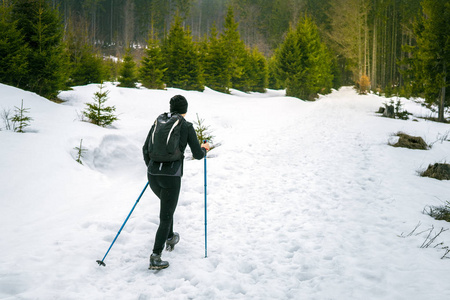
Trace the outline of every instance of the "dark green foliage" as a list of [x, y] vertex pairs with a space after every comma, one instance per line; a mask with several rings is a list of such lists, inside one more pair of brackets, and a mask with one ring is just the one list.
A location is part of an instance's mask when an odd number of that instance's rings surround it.
[[225, 20], [224, 30], [220, 38], [225, 48], [226, 58], [227, 63], [228, 61], [228, 73], [231, 74], [231, 84], [232, 88], [245, 91], [248, 89], [248, 85], [244, 76], [244, 71], [246, 62], [247, 54], [244, 42], [241, 40], [240, 35], [238, 29], [238, 24], [234, 18], [234, 14], [233, 10], [231, 6], [229, 6], [227, 12]]
[[103, 60], [103, 65], [106, 73], [106, 77], [104, 78], [108, 81], [117, 81], [117, 80], [119, 76], [120, 63], [113, 57], [105, 57]]
[[217, 30], [214, 24], [209, 37], [209, 42], [204, 42], [202, 50], [203, 57], [202, 60], [202, 64], [204, 75], [205, 85], [214, 90], [221, 92], [228, 93], [231, 86], [231, 75], [229, 67], [230, 59], [225, 50], [225, 45], [222, 39], [219, 39]]
[[14, 131], [22, 133], [24, 133], [24, 129], [30, 125], [30, 121], [34, 120], [30, 117], [25, 115], [28, 114], [30, 109], [28, 108], [24, 108], [23, 105], [23, 99], [21, 102], [21, 107], [15, 107], [15, 113], [11, 119], [11, 121], [13, 124]]
[[92, 47], [88, 45], [85, 45], [79, 54], [79, 57], [74, 59], [72, 62], [72, 67], [73, 65], [70, 81], [70, 85], [84, 85], [92, 83], [101, 83], [103, 80], [108, 78], [107, 73], [107, 67], [100, 55], [96, 54]]
[[283, 89], [285, 88], [284, 83], [280, 78], [281, 78], [277, 64], [277, 62], [275, 56], [272, 56], [268, 61], [268, 88], [273, 89]]
[[177, 15], [174, 22], [171, 27], [168, 37], [164, 40], [163, 51], [167, 69], [164, 76], [167, 86], [187, 90], [192, 90], [203, 91], [204, 89], [203, 80], [200, 63], [198, 50], [192, 39], [192, 37], [189, 30], [185, 30], [182, 25], [180, 16]]
[[17, 20], [12, 19], [11, 8], [6, 1], [0, 5], [0, 82], [18, 87], [26, 76], [28, 71], [28, 64], [27, 59], [30, 50], [28, 46], [24, 41], [21, 31], [17, 27]]
[[325, 46], [320, 40], [317, 27], [310, 18], [304, 17], [298, 24], [296, 28], [291, 28], [287, 35], [285, 40], [281, 46], [276, 51], [275, 57], [280, 78], [285, 84], [287, 90], [285, 94], [307, 100], [314, 100], [318, 93], [326, 94], [331, 91], [333, 77], [331, 67], [331, 60], [330, 55]]
[[86, 103], [87, 109], [83, 111], [83, 115], [88, 118], [90, 122], [96, 125], [104, 127], [111, 125], [114, 121], [119, 120], [114, 114], [116, 108], [113, 106], [105, 106], [105, 102], [108, 100], [108, 96], [109, 90], [103, 91], [103, 83], [99, 87], [99, 91], [95, 92], [94, 97], [94, 103]]
[[147, 42], [147, 47], [145, 50], [145, 55], [141, 61], [141, 66], [139, 70], [141, 82], [144, 87], [151, 89], [164, 89], [165, 87], [163, 79], [164, 78], [164, 74], [167, 69], [165, 66], [165, 63], [161, 47], [159, 42], [152, 34]]
[[416, 85], [416, 90], [423, 91], [427, 103], [432, 104], [436, 104], [439, 108], [439, 121], [445, 121], [444, 116], [445, 107], [450, 105], [450, 93], [446, 90], [449, 85], [448, 72], [450, 68], [450, 40], [449, 36], [450, 28], [450, 3], [446, 0], [424, 0], [422, 3], [423, 11], [423, 15], [416, 24], [415, 31], [417, 42], [417, 47], [410, 47], [414, 60], [410, 66], [413, 70], [415, 80], [412, 85]]
[[67, 25], [66, 39], [67, 49], [70, 61], [70, 75], [69, 84], [70, 86], [79, 85], [83, 85], [93, 83], [101, 83], [103, 80], [108, 79], [108, 71], [106, 63], [103, 62], [102, 56], [99, 51], [94, 48], [90, 43], [88, 24], [82, 20], [73, 18], [75, 19], [69, 21]]
[[248, 78], [249, 82], [249, 91], [254, 92], [259, 92], [264, 93], [268, 84], [268, 69], [267, 62], [265, 58], [261, 52], [260, 53], [256, 47], [250, 52], [248, 53], [248, 57], [249, 63], [246, 67], [244, 76]]
[[65, 88], [68, 76], [67, 66], [68, 62], [68, 58], [66, 54], [63, 39], [64, 30], [62, 21], [57, 11], [51, 8], [46, 0], [41, 0], [32, 1], [26, 0], [18, 0], [13, 3], [12, 15], [13, 19], [17, 21], [17, 27], [23, 35], [23, 40], [30, 50], [27, 55], [28, 69], [27, 75], [21, 80], [19, 86], [24, 89], [32, 91], [50, 99], [54, 99], [60, 90]]
[[77, 151], [77, 156], [76, 161], [81, 164], [83, 164], [81, 158], [83, 158], [83, 154], [88, 151], [88, 150], [82, 147], [82, 143], [83, 139], [81, 139], [80, 144], [80, 145], [81, 146], [73, 148]]
[[131, 54], [131, 50], [132, 49], [128, 48], [123, 58], [123, 62], [120, 71], [120, 75], [119, 80], [120, 84], [118, 86], [122, 87], [126, 87], [135, 88], [138, 80], [137, 75], [137, 71], [136, 64], [133, 59], [133, 57]]

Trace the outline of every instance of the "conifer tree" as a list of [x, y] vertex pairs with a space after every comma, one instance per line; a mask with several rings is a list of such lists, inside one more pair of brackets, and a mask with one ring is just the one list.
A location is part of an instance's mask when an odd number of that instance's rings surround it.
[[83, 158], [84, 153], [88, 151], [87, 149], [83, 148], [82, 143], [83, 139], [81, 139], [80, 144], [80, 146], [78, 147], [74, 147], [74, 148], [77, 152], [77, 156], [76, 160], [79, 164], [83, 164], [81, 159]]
[[86, 103], [87, 107], [85, 111], [83, 111], [83, 115], [88, 118], [90, 122], [94, 124], [99, 126], [104, 127], [111, 125], [114, 121], [119, 120], [114, 114], [116, 108], [113, 106], [105, 106], [105, 102], [108, 100], [108, 96], [109, 90], [103, 91], [103, 82], [99, 87], [99, 91], [95, 92], [94, 97], [94, 103]]
[[265, 92], [268, 84], [268, 71], [267, 62], [265, 58], [261, 52], [259, 52], [257, 48], [255, 48], [248, 53], [248, 57], [249, 63], [246, 68], [244, 72], [249, 81], [249, 91], [256, 92], [261, 92], [261, 93]]
[[165, 71], [167, 70], [164, 59], [160, 43], [152, 32], [147, 42], [147, 47], [145, 50], [145, 55], [141, 61], [141, 66], [139, 70], [140, 74], [141, 82], [144, 87], [151, 89], [164, 89], [165, 87], [163, 79]]
[[229, 67], [229, 57], [226, 53], [223, 41], [218, 38], [218, 32], [216, 26], [213, 25], [208, 42], [206, 42], [202, 53], [204, 53], [204, 58], [202, 59], [205, 83], [210, 88], [220, 92], [228, 93], [231, 86], [231, 75]]
[[71, 57], [71, 61], [72, 71], [69, 81], [70, 85], [84, 85], [92, 83], [100, 83], [104, 80], [108, 78], [107, 74], [108, 72], [101, 56], [94, 50], [93, 46], [89, 45], [84, 45], [81, 49], [78, 57]]
[[450, 40], [449, 36], [450, 28], [450, 3], [446, 0], [422, 0], [423, 15], [416, 25], [415, 31], [417, 42], [417, 46], [414, 50], [415, 81], [414, 84], [421, 86], [417, 90], [423, 90], [426, 101], [430, 104], [437, 104], [439, 111], [438, 121], [445, 122], [444, 113], [445, 107], [450, 105], [450, 93], [446, 90], [449, 85], [448, 73], [450, 68]]
[[33, 1], [25, 0], [16, 0], [13, 5], [12, 16], [17, 22], [17, 28], [23, 33], [24, 42], [30, 49], [27, 58], [29, 72], [25, 78], [20, 82], [20, 87], [38, 93], [38, 94], [51, 99], [55, 98], [60, 90], [65, 88], [68, 77], [67, 67], [68, 61], [63, 40], [63, 36], [64, 30], [62, 21], [56, 9], [52, 9], [47, 1], [43, 0], [37, 0]]
[[287, 35], [285, 40], [281, 46], [276, 50], [276, 59], [278, 68], [282, 79], [286, 85], [286, 95], [292, 96], [307, 100], [312, 100], [316, 97], [318, 93], [329, 93], [331, 89], [333, 77], [331, 67], [331, 59], [325, 46], [320, 40], [317, 27], [310, 18], [304, 17], [298, 24], [296, 28], [291, 28]]
[[25, 114], [28, 114], [30, 109], [28, 108], [24, 108], [23, 105], [23, 99], [21, 102], [21, 107], [15, 107], [15, 113], [11, 120], [13, 124], [14, 131], [22, 133], [24, 133], [24, 129], [30, 125], [30, 121], [34, 120], [30, 117]]
[[231, 86], [236, 89], [245, 90], [247, 85], [246, 80], [244, 76], [244, 72], [247, 54], [244, 42], [241, 40], [240, 35], [238, 29], [238, 24], [235, 20], [234, 16], [234, 12], [232, 6], [229, 6], [227, 12], [226, 18], [225, 19], [224, 30], [221, 36], [221, 41], [225, 48], [225, 52], [227, 55], [228, 71], [231, 75]]
[[204, 89], [203, 79], [198, 50], [192, 39], [191, 32], [187, 29], [185, 30], [182, 25], [180, 16], [176, 15], [168, 36], [164, 41], [163, 50], [167, 70], [165, 73], [165, 81], [167, 86], [181, 89], [203, 91]]
[[119, 80], [120, 84], [118, 86], [122, 87], [126, 87], [135, 88], [136, 86], [137, 80], [138, 82], [136, 71], [136, 63], [135, 63], [131, 54], [131, 48], [129, 47], [126, 51], [125, 56], [124, 54], [122, 66], [120, 70], [120, 75]]
[[18, 87], [26, 76], [28, 71], [28, 66], [27, 57], [29, 54], [29, 47], [24, 42], [21, 31], [17, 27], [17, 20], [13, 20], [11, 14], [11, 7], [7, 2], [3, 1], [0, 5], [0, 82]]
[[89, 41], [90, 39], [88, 31], [88, 24], [80, 18], [80, 19], [75, 22], [74, 18], [68, 21], [67, 27], [66, 40], [68, 52], [70, 60], [70, 74], [69, 85], [83, 85], [91, 83], [100, 83], [108, 77], [107, 74], [108, 72], [106, 64], [100, 54]]
[[268, 88], [273, 89], [281, 89], [285, 88], [283, 80], [280, 79], [281, 77], [279, 73], [279, 70], [277, 66], [277, 61], [275, 55], [274, 55], [268, 59]]

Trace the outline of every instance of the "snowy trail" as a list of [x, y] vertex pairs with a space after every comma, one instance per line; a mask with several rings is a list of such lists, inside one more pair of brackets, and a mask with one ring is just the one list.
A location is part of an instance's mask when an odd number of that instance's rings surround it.
[[[423, 136], [430, 142], [450, 129], [445, 124], [392, 120], [378, 117], [374, 113], [385, 99], [372, 95], [361, 97], [348, 87], [312, 103], [281, 96], [278, 92], [224, 95], [208, 90], [203, 93], [186, 92], [193, 120], [196, 112], [211, 124], [220, 146], [209, 153], [208, 161], [208, 258], [204, 258], [203, 161], [186, 160], [182, 190], [175, 218], [175, 230], [181, 234], [181, 240], [173, 252], [162, 253], [172, 266], [158, 273], [146, 269], [158, 221], [159, 205], [155, 196], [148, 189], [107, 257], [105, 268], [96, 266], [95, 260], [102, 258], [145, 184], [145, 170], [140, 152], [152, 116], [147, 116], [149, 95], [158, 100], [152, 113], [164, 110], [171, 95], [179, 92], [121, 89], [110, 87], [112, 99], [123, 114], [116, 130], [102, 130], [69, 120], [58, 133], [39, 140], [30, 135], [25, 135], [39, 149], [57, 137], [61, 145], [52, 153], [36, 153], [44, 158], [38, 163], [30, 160], [32, 172], [27, 176], [28, 167], [1, 162], [15, 177], [24, 176], [31, 186], [18, 191], [19, 182], [0, 191], [19, 202], [6, 202], [6, 213], [2, 213], [2, 227], [9, 229], [0, 236], [2, 246], [0, 254], [0, 299], [376, 299], [422, 299], [450, 297], [448, 260], [438, 260], [442, 251], [418, 248], [427, 234], [405, 238], [398, 237], [402, 232], [409, 233], [420, 220], [424, 228], [448, 226], [421, 213], [425, 205], [439, 205], [439, 199], [447, 199], [449, 183], [418, 177], [415, 171], [437, 160], [449, 160], [450, 143], [436, 143], [431, 151], [415, 151], [387, 146], [389, 135], [400, 130]], [[90, 150], [84, 167], [73, 163], [72, 158], [55, 154], [72, 147], [83, 136]], [[63, 108], [67, 115], [71, 104], [77, 109], [96, 86], [87, 86], [68, 93], [69, 103]], [[50, 174], [53, 186], [35, 175], [48, 165], [57, 171]], [[18, 144], [17, 135], [4, 135], [12, 145]], [[4, 153], [16, 161], [20, 156], [15, 151]], [[441, 240], [449, 241], [450, 234], [446, 231]]]

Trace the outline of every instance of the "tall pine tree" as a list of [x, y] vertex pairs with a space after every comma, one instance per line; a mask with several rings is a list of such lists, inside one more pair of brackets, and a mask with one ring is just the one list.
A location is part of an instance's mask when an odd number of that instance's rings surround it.
[[317, 27], [309, 17], [305, 16], [298, 24], [296, 28], [291, 28], [287, 35], [285, 40], [276, 51], [276, 58], [277, 64], [281, 78], [285, 83], [287, 90], [285, 94], [307, 100], [314, 100], [318, 93], [329, 93], [331, 89], [333, 77], [331, 67], [331, 58], [325, 46], [320, 40], [319, 33]]
[[68, 76], [67, 68], [68, 64], [68, 59], [63, 41], [64, 28], [62, 20], [59, 15], [57, 10], [51, 8], [47, 1], [43, 0], [37, 0], [33, 1], [25, 0], [18, 0], [14, 2], [12, 13], [13, 19], [17, 20], [17, 28], [22, 32], [24, 41], [30, 48], [27, 58], [29, 72], [25, 78], [21, 80], [20, 87], [37, 93], [50, 99], [56, 98], [59, 91], [66, 87]]
[[444, 116], [444, 111], [446, 106], [450, 105], [450, 94], [447, 90], [449, 83], [448, 73], [450, 68], [450, 2], [447, 0], [424, 0], [422, 3], [423, 11], [423, 15], [416, 27], [415, 34], [416, 32], [417, 46], [414, 52], [414, 57], [417, 61], [415, 62], [416, 70], [415, 68], [417, 82], [421, 87], [424, 92], [426, 100], [429, 104], [436, 104], [439, 108], [439, 113], [438, 120], [442, 122], [445, 121]]
[[229, 93], [229, 90], [231, 86], [231, 74], [229, 68], [229, 57], [225, 51], [225, 46], [222, 40], [218, 39], [218, 32], [215, 25], [213, 25], [210, 35], [209, 40], [206, 44], [202, 52], [204, 56], [202, 63], [204, 72], [205, 84], [212, 89], [221, 92]]
[[141, 66], [139, 70], [141, 82], [144, 87], [151, 89], [164, 89], [165, 85], [163, 80], [165, 71], [167, 70], [164, 59], [160, 43], [156, 38], [152, 31], [147, 42], [147, 47], [145, 50], [145, 54], [141, 61]]
[[0, 82], [18, 87], [22, 84], [23, 79], [27, 76], [28, 66], [27, 58], [29, 54], [29, 47], [24, 42], [21, 31], [17, 27], [17, 21], [12, 19], [11, 11], [11, 7], [8, 3], [4, 1], [0, 6]]
[[200, 63], [198, 50], [192, 39], [192, 37], [189, 30], [183, 28], [180, 15], [177, 15], [172, 25], [168, 37], [164, 40], [163, 51], [167, 70], [165, 73], [165, 81], [167, 86], [181, 89], [203, 91], [204, 87], [201, 67]]
[[246, 59], [247, 54], [244, 42], [241, 40], [240, 35], [238, 29], [238, 23], [235, 21], [233, 8], [229, 5], [227, 12], [226, 18], [225, 19], [224, 30], [220, 38], [225, 48], [225, 52], [227, 56], [228, 67], [228, 71], [231, 75], [231, 86], [236, 89], [241, 90], [247, 90], [247, 84], [246, 79], [244, 76], [244, 71]]

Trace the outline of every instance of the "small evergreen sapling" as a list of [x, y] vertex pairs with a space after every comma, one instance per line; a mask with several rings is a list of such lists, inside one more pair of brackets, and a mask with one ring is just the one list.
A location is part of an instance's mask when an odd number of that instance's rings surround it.
[[33, 120], [31, 117], [25, 115], [30, 112], [28, 111], [31, 109], [27, 108], [24, 108], [23, 105], [23, 99], [22, 99], [20, 108], [16, 107], [15, 108], [15, 114], [12, 118], [11, 120], [13, 124], [14, 131], [22, 133], [24, 133], [24, 128], [29, 126], [30, 125], [30, 121]]
[[86, 103], [87, 107], [86, 111], [83, 112], [83, 115], [87, 117], [90, 121], [92, 123], [99, 126], [105, 127], [112, 124], [115, 121], [119, 119], [113, 114], [116, 108], [113, 106], [105, 106], [105, 102], [108, 100], [108, 96], [109, 90], [103, 91], [103, 83], [99, 87], [99, 91], [94, 94], [94, 103]]
[[197, 121], [195, 121], [196, 128], [195, 129], [197, 137], [200, 143], [202, 143], [206, 140], [211, 143], [214, 136], [212, 136], [209, 132], [209, 126], [205, 126], [204, 123], [204, 119], [200, 119], [198, 115], [199, 114], [196, 114], [197, 118]]
[[83, 158], [83, 154], [88, 151], [88, 150], [82, 147], [82, 143], [83, 139], [81, 139], [80, 144], [80, 146], [73, 149], [77, 150], [77, 157], [76, 161], [81, 164], [83, 164], [81, 158]]

